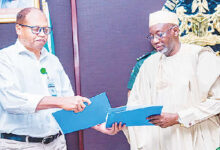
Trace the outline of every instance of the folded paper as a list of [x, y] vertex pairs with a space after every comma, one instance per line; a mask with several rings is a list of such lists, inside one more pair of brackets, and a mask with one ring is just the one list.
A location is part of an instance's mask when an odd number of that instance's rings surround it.
[[106, 126], [107, 128], [111, 127], [113, 123], [118, 122], [116, 123], [122, 122], [122, 124], [126, 124], [126, 126], [138, 126], [149, 125], [153, 125], [146, 118], [153, 115], [157, 115], [161, 114], [162, 108], [162, 106], [147, 106], [149, 107], [143, 106], [123, 106], [124, 107], [112, 108], [110, 109], [108, 113]]
[[64, 134], [69, 133], [80, 130], [84, 129], [89, 128], [98, 124], [100, 124], [106, 121], [106, 119], [107, 113], [110, 108], [109, 100], [108, 99], [105, 92], [100, 94], [90, 99], [92, 103], [88, 106], [81, 112], [77, 113], [75, 113], [72, 111], [61, 110], [54, 113], [53, 114], [54, 117], [58, 123], [61, 129]]

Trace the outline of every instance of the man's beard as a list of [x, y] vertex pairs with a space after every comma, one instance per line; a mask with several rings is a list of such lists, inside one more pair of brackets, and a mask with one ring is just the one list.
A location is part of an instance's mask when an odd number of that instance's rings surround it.
[[167, 53], [169, 49], [167, 47], [163, 47], [165, 48], [159, 51], [159, 52], [167, 56], [167, 54], [165, 53]]

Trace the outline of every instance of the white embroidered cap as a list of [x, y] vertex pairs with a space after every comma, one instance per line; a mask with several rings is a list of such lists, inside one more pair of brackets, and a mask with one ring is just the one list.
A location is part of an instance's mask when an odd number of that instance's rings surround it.
[[179, 23], [178, 16], [174, 13], [168, 11], [164, 11], [160, 10], [161, 11], [155, 11], [157, 12], [150, 13], [149, 18], [149, 27], [156, 24], [163, 23], [170, 23], [174, 24], [179, 25]]

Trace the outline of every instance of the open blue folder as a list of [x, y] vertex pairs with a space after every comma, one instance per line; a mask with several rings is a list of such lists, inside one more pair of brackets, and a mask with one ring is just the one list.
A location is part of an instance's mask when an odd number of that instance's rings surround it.
[[157, 115], [161, 114], [162, 108], [162, 106], [152, 106], [148, 107], [140, 106], [130, 106], [132, 107], [122, 106], [124, 107], [112, 108], [110, 109], [108, 113], [106, 126], [107, 128], [111, 127], [113, 123], [118, 122], [116, 123], [122, 122], [122, 124], [126, 124], [126, 126], [137, 126], [150, 125], [154, 125], [148, 122], [150, 121], [146, 119], [148, 116]]
[[110, 106], [108, 98], [107, 99], [106, 93], [102, 93], [90, 99], [92, 103], [84, 109], [84, 111], [77, 113], [75, 113], [72, 111], [61, 110], [54, 113], [53, 114], [54, 118], [55, 118], [64, 134], [69, 133], [80, 130], [84, 129], [89, 128], [98, 124], [105, 122], [108, 110], [110, 109]]

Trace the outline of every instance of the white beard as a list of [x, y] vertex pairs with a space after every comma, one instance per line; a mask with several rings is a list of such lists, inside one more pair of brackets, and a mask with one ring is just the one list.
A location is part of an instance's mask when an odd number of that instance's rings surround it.
[[166, 46], [163, 50], [159, 51], [161, 53], [165, 55], [165, 54], [168, 50], [168, 48]]

